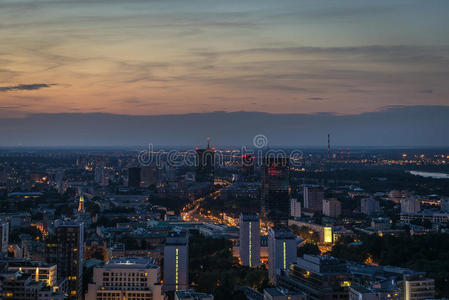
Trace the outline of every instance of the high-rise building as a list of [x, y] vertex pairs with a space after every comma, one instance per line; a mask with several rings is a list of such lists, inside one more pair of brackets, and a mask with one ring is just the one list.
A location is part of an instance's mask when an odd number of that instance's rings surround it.
[[336, 218], [340, 216], [341, 214], [341, 202], [336, 199], [330, 198], [332, 199], [324, 199], [323, 202], [323, 215], [330, 217]]
[[88, 300], [120, 300], [124, 299], [129, 300], [162, 300], [163, 298], [161, 290], [160, 269], [156, 262], [150, 258], [119, 258], [111, 260], [100, 267], [95, 267], [93, 271], [93, 283], [89, 284], [85, 299]]
[[434, 299], [435, 293], [435, 284], [434, 279], [426, 278], [424, 274], [404, 274], [402, 284], [402, 292], [404, 300], [415, 300]]
[[275, 227], [269, 229], [268, 236], [268, 255], [269, 279], [271, 283], [276, 284], [276, 280], [278, 275], [282, 272], [287, 272], [290, 265], [291, 264], [296, 261], [297, 255], [297, 250], [296, 235], [287, 227]]
[[196, 166], [197, 164], [196, 175], [196, 180], [199, 182], [214, 182], [214, 175], [215, 153], [215, 149], [210, 147], [209, 141], [206, 149], [202, 149], [196, 148], [197, 159]]
[[300, 218], [301, 216], [301, 202], [297, 200], [299, 199], [292, 198], [290, 201], [290, 216], [294, 218]]
[[244, 266], [255, 267], [259, 266], [260, 262], [260, 224], [259, 219], [257, 215], [241, 214], [240, 217], [240, 222], [239, 251], [241, 264]]
[[244, 181], [247, 181], [251, 179], [254, 175], [255, 167], [255, 163], [254, 156], [248, 154], [244, 154], [243, 156], [242, 154], [242, 176]]
[[164, 291], [170, 291], [187, 290], [189, 286], [188, 281], [188, 235], [184, 232], [178, 233], [172, 232], [167, 236], [164, 248]]
[[406, 214], [411, 213], [415, 213], [420, 211], [421, 210], [420, 201], [417, 199], [413, 197], [411, 197], [407, 198], [401, 199], [401, 213]]
[[262, 185], [262, 217], [275, 225], [280, 224], [286, 224], [290, 214], [290, 194], [289, 175], [290, 171], [289, 164], [289, 157], [271, 157], [267, 156], [264, 161], [264, 167]]
[[46, 248], [47, 252], [46, 257], [48, 263], [56, 263], [57, 267], [57, 275], [58, 281], [68, 278], [68, 286], [70, 299], [82, 299], [83, 265], [84, 256], [83, 252], [84, 246], [84, 227], [83, 223], [72, 221], [68, 221], [56, 220], [54, 224], [55, 228], [55, 238], [54, 243], [48, 242]]
[[323, 208], [324, 192], [324, 191], [321, 187], [309, 186], [305, 186], [303, 189], [304, 204], [304, 208], [316, 212], [321, 212]]
[[101, 185], [103, 185], [105, 178], [105, 170], [104, 165], [103, 163], [99, 163], [95, 168], [94, 172], [95, 182]]
[[7, 222], [3, 222], [1, 223], [0, 224], [0, 252], [4, 254], [5, 254], [8, 252], [9, 240], [9, 223]]
[[128, 187], [131, 187], [136, 188], [140, 187], [141, 177], [141, 169], [138, 167], [130, 167], [128, 170]]
[[371, 198], [364, 198], [360, 200], [360, 205], [361, 207], [360, 211], [365, 214], [370, 215], [374, 214], [380, 211], [380, 208], [379, 201], [375, 199]]

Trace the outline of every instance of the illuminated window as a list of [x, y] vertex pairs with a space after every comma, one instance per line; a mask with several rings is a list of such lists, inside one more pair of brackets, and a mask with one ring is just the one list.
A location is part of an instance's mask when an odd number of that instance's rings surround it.
[[179, 270], [179, 266], [178, 262], [179, 264], [178, 258], [179, 260], [179, 250], [180, 249], [176, 248], [176, 252], [175, 267], [175, 289], [177, 292], [178, 288], [179, 279], [178, 275], [180, 274], [178, 274]]
[[286, 264], [286, 243], [284, 240], [283, 245], [283, 268], [284, 270], [287, 269]]
[[252, 244], [252, 240], [251, 242], [252, 238], [251, 227], [251, 222], [249, 222], [249, 267], [252, 267], [251, 261], [252, 255], [251, 257]]

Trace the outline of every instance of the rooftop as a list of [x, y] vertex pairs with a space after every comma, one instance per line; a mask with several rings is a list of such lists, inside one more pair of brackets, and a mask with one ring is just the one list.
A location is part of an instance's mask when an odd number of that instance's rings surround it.
[[105, 269], [152, 269], [159, 268], [159, 267], [153, 259], [149, 258], [115, 258], [106, 263], [104, 266]]

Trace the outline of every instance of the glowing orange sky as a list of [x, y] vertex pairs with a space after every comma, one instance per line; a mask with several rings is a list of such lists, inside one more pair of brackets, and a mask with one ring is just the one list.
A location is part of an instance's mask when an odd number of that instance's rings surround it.
[[[238, 110], [289, 113], [333, 112], [343, 114], [371, 111], [394, 105], [448, 105], [449, 51], [447, 30], [449, 23], [449, 6], [447, 1], [405, 1], [378, 1], [374, 2], [346, 1], [318, 3], [307, 1], [228, 1], [221, 3], [210, 1], [104, 1], [40, 0], [31, 2], [23, 0], [5, 0], [0, 3], [0, 113], [7, 116], [46, 112], [101, 112], [127, 114], [163, 114]], [[19, 85], [30, 85], [26, 90]]]

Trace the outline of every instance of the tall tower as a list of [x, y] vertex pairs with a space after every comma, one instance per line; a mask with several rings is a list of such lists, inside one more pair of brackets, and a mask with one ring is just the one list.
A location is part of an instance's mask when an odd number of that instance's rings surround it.
[[197, 157], [197, 161], [196, 180], [200, 182], [214, 182], [214, 174], [215, 152], [215, 148], [210, 148], [210, 137], [207, 140], [207, 149], [202, 149], [196, 148]]
[[167, 236], [164, 248], [164, 291], [170, 291], [187, 290], [189, 286], [188, 281], [188, 235], [184, 232], [180, 233], [172, 232]]
[[77, 300], [82, 299], [83, 267], [84, 251], [83, 253], [84, 237], [84, 227], [83, 223], [72, 221], [55, 220], [55, 230], [56, 244], [47, 244], [46, 251], [46, 259], [48, 263], [57, 263], [57, 274], [58, 280], [68, 279], [69, 300]]
[[270, 282], [276, 284], [277, 276], [281, 274], [281, 272], [287, 272], [290, 264], [296, 261], [297, 253], [296, 235], [292, 233], [288, 227], [275, 227], [270, 229], [268, 235], [268, 256], [269, 278]]
[[78, 212], [83, 213], [85, 212], [84, 203], [84, 196], [82, 195], [80, 195], [79, 200]]
[[330, 134], [328, 134], [328, 159], [330, 159]]
[[243, 212], [240, 216], [240, 232], [239, 243], [240, 241], [239, 251], [241, 263], [243, 266], [256, 267], [260, 264], [260, 225], [259, 218], [255, 215], [243, 214]]
[[290, 171], [289, 164], [289, 157], [273, 157], [267, 156], [264, 161], [261, 199], [262, 203], [261, 209], [263, 218], [274, 224], [286, 224], [290, 214], [290, 190], [289, 175]]

